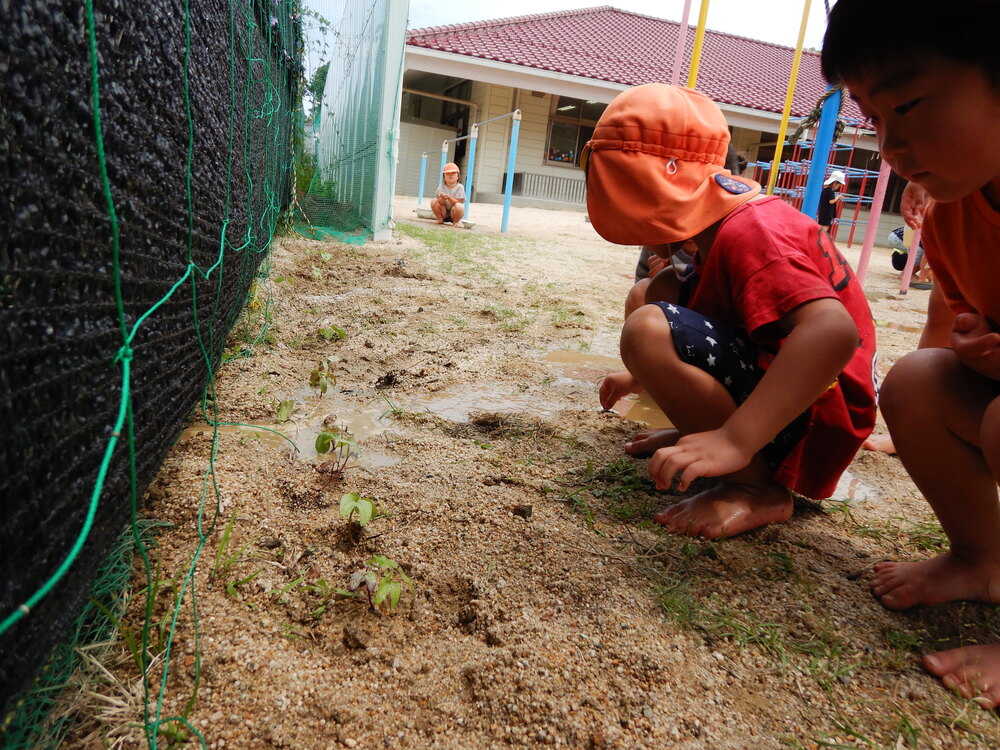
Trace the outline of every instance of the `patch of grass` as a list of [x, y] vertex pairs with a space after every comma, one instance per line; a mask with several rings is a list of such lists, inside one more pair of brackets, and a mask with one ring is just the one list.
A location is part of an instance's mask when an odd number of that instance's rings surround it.
[[589, 461], [572, 476], [564, 478], [561, 483], [572, 488], [565, 497], [572, 498], [574, 508], [591, 507], [581, 496], [585, 493], [600, 503], [602, 511], [612, 518], [628, 522], [651, 515], [658, 503], [653, 493], [654, 485], [646, 474], [643, 465], [629, 458], [622, 457], [598, 468]]
[[950, 543], [937, 520], [928, 520], [911, 524], [903, 530], [907, 543], [921, 550], [942, 553], [949, 549]]
[[483, 307], [481, 311], [483, 314], [494, 319], [504, 331], [517, 331], [522, 330], [532, 323], [533, 319], [526, 317], [516, 310], [512, 308], [494, 304], [488, 304]]

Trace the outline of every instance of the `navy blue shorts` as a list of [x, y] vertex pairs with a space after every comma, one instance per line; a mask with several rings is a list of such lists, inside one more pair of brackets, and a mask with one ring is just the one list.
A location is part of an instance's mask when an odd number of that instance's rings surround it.
[[[669, 303], [656, 302], [667, 318], [675, 348], [681, 360], [710, 374], [725, 387], [738, 406], [744, 402], [763, 377], [764, 371], [758, 365], [758, 349], [749, 339], [745, 331], [710, 319], [690, 309]], [[762, 451], [771, 468], [778, 467], [804, 435], [809, 422], [808, 408], [781, 431]]]

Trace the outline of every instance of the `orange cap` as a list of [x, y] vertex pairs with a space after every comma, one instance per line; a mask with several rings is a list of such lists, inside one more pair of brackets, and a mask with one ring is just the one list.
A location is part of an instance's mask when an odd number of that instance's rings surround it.
[[446, 163], [442, 170], [442, 175], [450, 172], [460, 173], [459, 167], [454, 163]]
[[601, 237], [618, 244], [641, 245], [663, 244], [689, 239], [761, 192], [759, 183], [733, 175], [724, 167], [730, 135], [722, 112], [711, 99], [692, 89], [662, 84], [647, 84], [623, 91], [607, 107], [582, 153], [581, 162], [587, 173], [587, 204], [590, 221]]

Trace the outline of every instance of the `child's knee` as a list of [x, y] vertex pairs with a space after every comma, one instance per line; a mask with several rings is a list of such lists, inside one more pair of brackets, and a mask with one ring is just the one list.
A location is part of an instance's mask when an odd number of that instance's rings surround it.
[[879, 392], [879, 405], [888, 420], [893, 415], [916, 408], [925, 409], [933, 402], [947, 399], [951, 391], [958, 387], [956, 376], [960, 376], [961, 366], [952, 349], [926, 348], [909, 353], [894, 364], [885, 379]]
[[654, 349], [659, 352], [666, 347], [672, 352], [672, 341], [668, 322], [662, 310], [656, 305], [643, 305], [630, 314], [623, 327], [621, 337], [621, 355], [626, 366], [642, 357], [644, 353]]

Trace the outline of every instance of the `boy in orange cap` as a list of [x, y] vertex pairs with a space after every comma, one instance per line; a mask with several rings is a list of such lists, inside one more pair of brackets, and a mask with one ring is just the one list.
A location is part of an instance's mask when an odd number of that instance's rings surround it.
[[697, 477], [717, 477], [714, 485], [657, 513], [653, 519], [672, 531], [711, 538], [729, 537], [792, 516], [792, 491], [815, 500], [828, 497], [875, 422], [875, 336], [871, 315], [860, 284], [826, 232], [819, 225], [776, 197], [761, 197], [759, 184], [724, 170], [729, 134], [725, 119], [714, 102], [692, 89], [649, 83], [623, 92], [607, 107], [583, 153], [590, 223], [605, 239], [620, 244], [649, 246], [663, 258], [688, 239], [698, 249], [692, 265], [672, 264], [657, 276], [649, 299], [663, 300], [641, 306], [626, 319], [621, 336], [621, 355], [628, 371], [607, 376], [600, 389], [601, 404], [608, 409], [627, 393], [647, 390], [677, 429], [642, 431], [624, 447], [632, 455], [652, 455], [648, 470], [658, 489], [669, 489], [674, 482], [683, 493]]
[[464, 204], [466, 197], [464, 186], [459, 182], [460, 170], [456, 163], [447, 163], [442, 169], [442, 181], [439, 185], [436, 196], [431, 202], [431, 208], [436, 218], [436, 224], [442, 224], [447, 221], [451, 221], [454, 227], [458, 226], [464, 214]]

